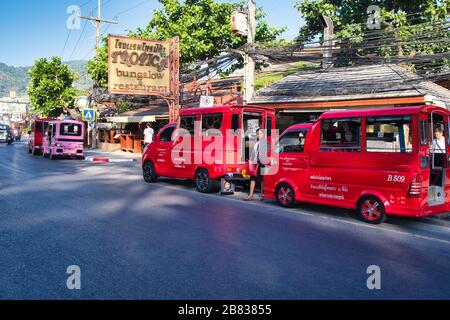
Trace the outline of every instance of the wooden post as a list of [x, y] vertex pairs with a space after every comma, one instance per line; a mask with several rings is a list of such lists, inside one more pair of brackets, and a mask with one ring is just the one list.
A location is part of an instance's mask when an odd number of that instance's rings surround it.
[[170, 63], [171, 81], [171, 98], [169, 104], [169, 118], [172, 123], [178, 121], [180, 109], [180, 79], [179, 75], [180, 71], [180, 56], [179, 41], [179, 37], [174, 37], [171, 42], [169, 62]]
[[[247, 105], [253, 98], [255, 90], [254, 86], [255, 80], [255, 61], [251, 55], [246, 51], [244, 58], [244, 87], [245, 85], [244, 94], [244, 100]], [[248, 0], [247, 23], [247, 38], [248, 50], [254, 50], [255, 46], [256, 30], [256, 7], [255, 0]]]
[[322, 14], [321, 19], [322, 24], [324, 27], [324, 39], [323, 46], [324, 46], [322, 67], [323, 69], [327, 69], [333, 66], [333, 62], [334, 32], [334, 25], [333, 21], [330, 17], [323, 15]]

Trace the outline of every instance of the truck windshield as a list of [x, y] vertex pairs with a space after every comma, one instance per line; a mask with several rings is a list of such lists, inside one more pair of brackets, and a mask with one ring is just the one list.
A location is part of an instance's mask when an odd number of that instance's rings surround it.
[[82, 132], [82, 126], [79, 124], [66, 123], [62, 123], [60, 127], [60, 135], [67, 136], [81, 136]]

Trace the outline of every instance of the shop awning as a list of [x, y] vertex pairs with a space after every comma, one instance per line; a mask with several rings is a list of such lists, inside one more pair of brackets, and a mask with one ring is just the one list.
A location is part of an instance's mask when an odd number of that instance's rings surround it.
[[108, 122], [115, 123], [132, 123], [151, 122], [155, 122], [156, 120], [156, 116], [120, 116], [116, 117], [108, 117], [106, 118]]
[[133, 123], [150, 122], [154, 122], [158, 120], [167, 119], [169, 118], [169, 110], [167, 106], [150, 106], [130, 111], [114, 117], [106, 117], [106, 121], [113, 123]]

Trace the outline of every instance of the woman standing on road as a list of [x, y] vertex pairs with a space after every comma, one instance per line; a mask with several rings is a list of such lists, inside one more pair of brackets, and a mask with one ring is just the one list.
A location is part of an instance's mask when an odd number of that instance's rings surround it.
[[265, 137], [265, 132], [261, 129], [257, 129], [256, 133], [258, 140], [254, 147], [252, 155], [250, 159], [251, 177], [250, 192], [248, 197], [245, 201], [252, 201], [257, 182], [260, 182], [261, 188], [261, 196], [260, 200], [264, 200], [263, 193], [263, 176], [262, 171], [267, 163], [268, 147], [268, 143]]

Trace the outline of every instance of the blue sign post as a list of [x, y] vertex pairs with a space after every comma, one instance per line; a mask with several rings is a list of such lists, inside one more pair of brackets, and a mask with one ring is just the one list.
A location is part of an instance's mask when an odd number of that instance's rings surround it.
[[84, 108], [82, 114], [82, 120], [88, 122], [95, 122], [96, 120], [96, 111], [94, 109]]

